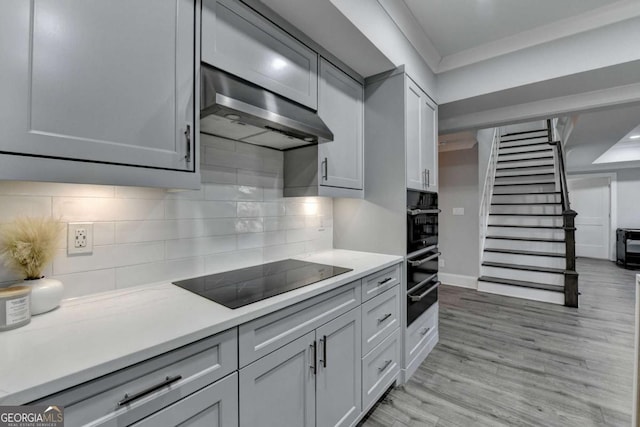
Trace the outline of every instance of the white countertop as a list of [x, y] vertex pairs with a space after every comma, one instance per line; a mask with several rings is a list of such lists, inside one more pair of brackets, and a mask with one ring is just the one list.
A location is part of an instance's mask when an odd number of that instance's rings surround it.
[[319, 263], [330, 264], [353, 269], [353, 271], [233, 310], [199, 296], [169, 283], [152, 284], [62, 301], [61, 307], [52, 312], [34, 317], [29, 325], [13, 330], [0, 333], [0, 404], [6, 405], [27, 403], [212, 335], [346, 284], [378, 270], [399, 263], [403, 257], [342, 250], [332, 250], [295, 258]]

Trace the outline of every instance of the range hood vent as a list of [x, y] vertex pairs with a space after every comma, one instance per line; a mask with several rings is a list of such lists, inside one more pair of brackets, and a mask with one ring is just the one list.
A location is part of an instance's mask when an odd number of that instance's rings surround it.
[[276, 149], [283, 150], [316, 144], [333, 140], [333, 135], [330, 130], [315, 112], [294, 102], [266, 90], [249, 82], [229, 74], [202, 62], [201, 67], [201, 111], [200, 132]]

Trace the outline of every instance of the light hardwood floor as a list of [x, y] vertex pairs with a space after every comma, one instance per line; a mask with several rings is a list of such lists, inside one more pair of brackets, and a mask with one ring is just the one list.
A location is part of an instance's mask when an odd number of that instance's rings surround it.
[[440, 342], [406, 385], [392, 390], [360, 425], [364, 427], [447, 426], [629, 426], [631, 421], [633, 358], [633, 336], [635, 301], [634, 271], [625, 270], [608, 261], [578, 259], [580, 277], [580, 308], [576, 309], [477, 292], [472, 290], [442, 285], [440, 295]]

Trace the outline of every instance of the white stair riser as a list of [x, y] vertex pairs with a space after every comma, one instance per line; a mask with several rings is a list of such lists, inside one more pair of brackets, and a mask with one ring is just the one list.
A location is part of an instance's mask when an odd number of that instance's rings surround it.
[[538, 205], [492, 205], [490, 213], [514, 213], [537, 214], [561, 214], [562, 210], [561, 205], [547, 205], [542, 204]]
[[538, 229], [526, 228], [510, 227], [490, 226], [488, 230], [487, 234], [491, 235], [502, 236], [529, 237], [555, 239], [564, 239], [565, 235], [563, 230], [553, 229]]
[[535, 166], [542, 165], [548, 165], [553, 164], [553, 159], [530, 159], [532, 160], [520, 161], [510, 161], [500, 162], [496, 165], [498, 170], [503, 167]]
[[513, 254], [489, 252], [484, 252], [483, 261], [487, 261], [511, 264], [555, 268], [565, 268], [566, 264], [565, 258], [561, 258], [540, 256]]
[[509, 169], [504, 170], [496, 169], [496, 178], [499, 177], [517, 175], [533, 173], [538, 174], [553, 174], [556, 172], [552, 164], [548, 166], [543, 168], [537, 168], [533, 167], [529, 168]]
[[[488, 238], [485, 241], [485, 247], [495, 249], [526, 250], [555, 253], [564, 254], [565, 250], [565, 243], [528, 241], [518, 240], [492, 239]], [[531, 237], [539, 238], [536, 232], [536, 235]], [[512, 233], [510, 236], [515, 237]]]
[[512, 195], [501, 195], [494, 192], [492, 200], [492, 203], [538, 203], [553, 202], [560, 203], [561, 199], [560, 194], [534, 194]]
[[515, 286], [479, 281], [478, 284], [478, 291], [518, 298], [564, 305], [564, 294], [559, 292], [555, 292], [537, 289], [518, 287], [520, 286]]
[[503, 216], [489, 215], [489, 224], [496, 225], [508, 225], [539, 226], [563, 226], [563, 221], [562, 217], [548, 217], [526, 216]]
[[[541, 142], [546, 142], [546, 138], [541, 139], [526, 141], [522, 141], [522, 145], [508, 144], [501, 144], [499, 150], [499, 155], [507, 154], [523, 152], [534, 151], [550, 148], [551, 146], [547, 144], [537, 144]], [[536, 145], [529, 145], [534, 144]]]
[[498, 153], [498, 161], [505, 161], [525, 159], [529, 159], [541, 157], [547, 157], [553, 155], [553, 151], [550, 149], [544, 149], [544, 151], [536, 152], [515, 153], [511, 154], [506, 154]]
[[533, 183], [533, 184], [541, 182], [555, 181], [555, 174], [548, 174], [544, 175], [536, 174], [537, 175], [521, 176], [506, 176], [496, 177], [495, 182], [497, 184], [508, 184]]
[[483, 276], [487, 276], [508, 279], [525, 281], [562, 286], [564, 286], [564, 275], [562, 274], [547, 273], [543, 272], [519, 270], [496, 267], [482, 266], [481, 270]]
[[556, 185], [553, 183], [546, 184], [538, 184], [516, 185], [494, 186], [494, 194], [511, 193], [524, 193], [547, 192], [551, 192], [556, 191]]

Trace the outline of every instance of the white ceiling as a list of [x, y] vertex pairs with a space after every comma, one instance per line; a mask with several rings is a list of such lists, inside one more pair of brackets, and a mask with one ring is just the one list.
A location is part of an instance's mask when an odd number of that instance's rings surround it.
[[559, 21], [615, 3], [620, 0], [404, 0], [424, 32], [442, 57], [454, 54]]
[[592, 163], [596, 164], [616, 163], [634, 161], [640, 161], [640, 125], [635, 128], [619, 141], [610, 148]]

